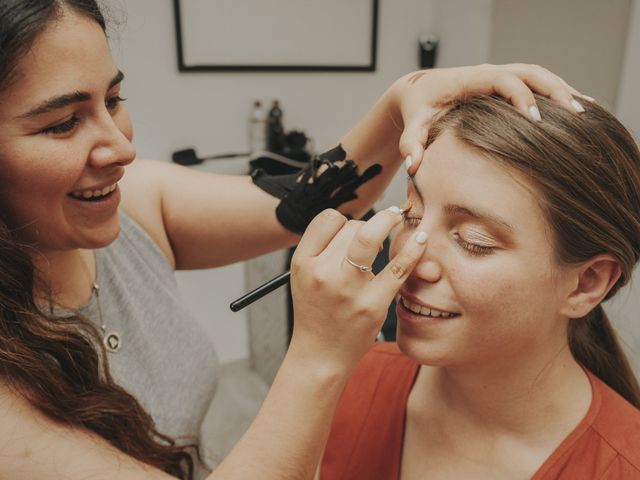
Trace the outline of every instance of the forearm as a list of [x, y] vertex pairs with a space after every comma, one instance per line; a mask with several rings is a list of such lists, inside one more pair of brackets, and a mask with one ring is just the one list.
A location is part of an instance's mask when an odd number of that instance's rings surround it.
[[232, 451], [208, 479], [211, 480], [244, 480], [248, 478], [259, 478], [265, 480], [312, 479], [329, 432], [332, 416], [348, 375], [344, 369], [328, 367], [319, 368], [308, 363], [293, 347], [288, 353], [254, 422]]

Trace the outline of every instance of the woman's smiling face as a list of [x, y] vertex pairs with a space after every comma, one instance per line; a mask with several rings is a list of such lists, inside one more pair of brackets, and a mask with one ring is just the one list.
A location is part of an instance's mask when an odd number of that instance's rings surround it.
[[418, 227], [428, 233], [429, 238], [425, 254], [401, 290], [397, 308], [398, 318], [398, 344], [406, 354], [423, 364], [453, 366], [479, 362], [511, 361], [525, 354], [541, 350], [558, 351], [566, 342], [566, 320], [560, 313], [564, 298], [574, 287], [570, 268], [559, 266], [555, 260], [550, 228], [535, 197], [536, 191], [521, 175], [463, 144], [449, 132], [444, 132], [428, 147], [419, 170], [409, 183], [408, 195], [413, 205], [402, 228], [393, 239], [391, 250], [392, 256]]
[[18, 231], [24, 241], [38, 245], [41, 251], [101, 247], [111, 242], [119, 232], [118, 207], [120, 195], [116, 185], [124, 172], [124, 167], [135, 158], [135, 149], [131, 143], [132, 131], [128, 114], [119, 97], [122, 75], [114, 65], [105, 35], [97, 21], [66, 11], [43, 31], [17, 65], [15, 81], [2, 89], [0, 105], [0, 202], [4, 219]]

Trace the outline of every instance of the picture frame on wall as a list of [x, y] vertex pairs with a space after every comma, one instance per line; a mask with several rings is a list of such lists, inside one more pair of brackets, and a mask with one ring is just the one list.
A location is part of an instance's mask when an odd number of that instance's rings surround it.
[[174, 0], [174, 13], [178, 67], [180, 72], [225, 71], [376, 71], [378, 0]]

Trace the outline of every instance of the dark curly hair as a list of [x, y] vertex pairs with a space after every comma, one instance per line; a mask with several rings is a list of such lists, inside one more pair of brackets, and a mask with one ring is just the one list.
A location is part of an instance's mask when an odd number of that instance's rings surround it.
[[[151, 417], [133, 396], [116, 384], [110, 374], [105, 350], [98, 331], [87, 319], [77, 316], [69, 318], [53, 318], [37, 306], [33, 293], [36, 276], [29, 249], [14, 234], [0, 216], [0, 380], [49, 418], [67, 425], [85, 428], [96, 433], [123, 452], [141, 461], [182, 479], [193, 479], [194, 460], [188, 452], [194, 445], [180, 447], [169, 437], [158, 432]], [[40, 33], [64, 14], [71, 12], [94, 19], [106, 32], [105, 18], [94, 0], [1, 0], [0, 5], [0, 93], [17, 77], [20, 58], [27, 52]]]

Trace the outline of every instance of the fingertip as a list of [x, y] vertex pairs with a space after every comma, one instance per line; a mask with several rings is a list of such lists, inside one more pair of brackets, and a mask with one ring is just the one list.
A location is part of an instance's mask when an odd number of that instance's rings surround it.
[[578, 101], [576, 99], [572, 99], [570, 102], [572, 106], [576, 113], [583, 113], [585, 110], [582, 104]]
[[528, 106], [528, 111], [529, 115], [533, 121], [538, 122], [542, 121], [542, 118], [539, 110], [536, 104]]
[[415, 236], [415, 240], [418, 244], [423, 245], [427, 242], [428, 238], [428, 234], [426, 232], [422, 231], [418, 231]]

